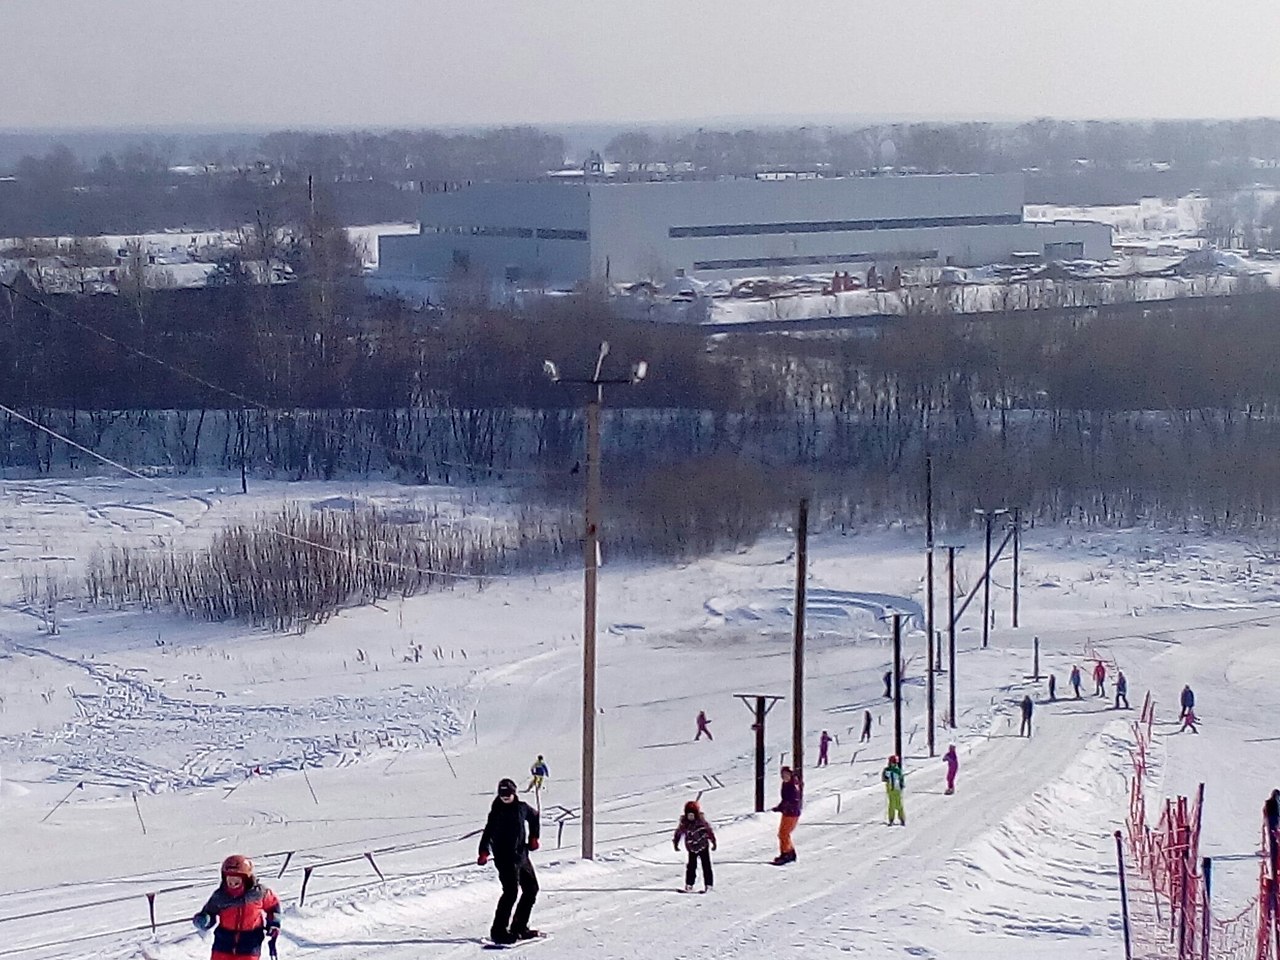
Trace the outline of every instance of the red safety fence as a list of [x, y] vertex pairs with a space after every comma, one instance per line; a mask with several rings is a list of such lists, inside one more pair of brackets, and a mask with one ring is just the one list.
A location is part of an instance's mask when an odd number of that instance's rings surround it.
[[1271, 844], [1264, 825], [1262, 849], [1273, 855], [1261, 859], [1259, 892], [1236, 916], [1221, 921], [1211, 901], [1211, 861], [1201, 858], [1199, 850], [1205, 787], [1201, 783], [1194, 798], [1180, 796], [1165, 799], [1154, 824], [1149, 821], [1150, 809], [1145, 790], [1150, 779], [1153, 742], [1154, 704], [1148, 692], [1139, 719], [1133, 722], [1134, 745], [1130, 751], [1132, 767], [1125, 832], [1126, 846], [1131, 860], [1127, 910], [1132, 922], [1133, 956], [1147, 960], [1280, 960], [1280, 917], [1276, 908], [1277, 896], [1275, 846]]

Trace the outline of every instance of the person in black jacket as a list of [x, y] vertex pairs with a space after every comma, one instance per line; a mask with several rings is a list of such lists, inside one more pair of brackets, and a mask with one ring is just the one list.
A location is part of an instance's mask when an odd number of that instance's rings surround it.
[[496, 943], [505, 944], [538, 937], [539, 932], [528, 927], [529, 918], [539, 890], [535, 873], [527, 853], [540, 847], [540, 828], [538, 812], [517, 798], [516, 783], [505, 777], [499, 783], [479, 844], [478, 864], [484, 866], [492, 855], [502, 886], [502, 891], [496, 909], [489, 937]]

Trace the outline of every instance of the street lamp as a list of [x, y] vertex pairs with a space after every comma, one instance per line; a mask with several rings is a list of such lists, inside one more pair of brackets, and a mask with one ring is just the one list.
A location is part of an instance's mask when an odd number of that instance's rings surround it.
[[586, 433], [587, 476], [584, 533], [584, 625], [582, 779], [582, 859], [593, 859], [594, 833], [595, 729], [596, 713], [596, 604], [599, 532], [598, 528], [601, 494], [600, 459], [600, 416], [604, 385], [634, 385], [644, 380], [648, 371], [647, 361], [642, 360], [634, 365], [628, 378], [602, 378], [603, 363], [609, 352], [609, 344], [605, 340], [600, 347], [593, 374], [590, 378], [563, 378], [552, 360], [544, 360], [543, 369], [552, 382], [568, 385], [588, 385], [596, 388], [588, 394]]

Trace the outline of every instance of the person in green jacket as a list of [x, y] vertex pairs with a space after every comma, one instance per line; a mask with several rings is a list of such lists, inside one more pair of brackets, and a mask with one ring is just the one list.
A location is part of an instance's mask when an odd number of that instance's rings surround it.
[[902, 798], [902, 794], [905, 784], [905, 777], [897, 755], [889, 756], [888, 763], [882, 772], [882, 780], [885, 784], [887, 796], [887, 809], [888, 824], [893, 826], [895, 815], [899, 818], [901, 825], [905, 826], [905, 814]]

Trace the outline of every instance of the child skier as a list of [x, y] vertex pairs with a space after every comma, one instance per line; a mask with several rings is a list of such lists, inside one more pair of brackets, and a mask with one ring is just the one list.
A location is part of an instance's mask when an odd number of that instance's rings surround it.
[[713, 829], [704, 816], [697, 802], [690, 800], [685, 805], [683, 814], [673, 836], [673, 848], [678, 851], [683, 837], [688, 856], [685, 874], [684, 893], [692, 892], [699, 860], [701, 865], [705, 893], [711, 892], [714, 882], [710, 851], [716, 849], [717, 843]]
[[888, 824], [893, 826], [895, 814], [900, 818], [901, 825], [905, 826], [905, 814], [902, 798], [902, 792], [905, 786], [905, 778], [897, 755], [891, 755], [882, 773], [882, 780], [886, 786]]
[[784, 766], [780, 770], [781, 781], [781, 802], [772, 809], [781, 814], [778, 834], [780, 854], [772, 861], [774, 865], [784, 865], [797, 861], [796, 853], [791, 837], [800, 817], [802, 806], [802, 789], [798, 779], [794, 777], [790, 767]]
[[946, 795], [950, 795], [954, 794], [955, 781], [958, 770], [958, 758], [955, 745], [953, 743], [944, 756], [944, 760], [946, 764]]
[[695, 738], [695, 742], [701, 739], [704, 733], [709, 740], [714, 739], [709, 729], [709, 721], [704, 711], [700, 710], [696, 718], [697, 730]]
[[826, 730], [823, 730], [820, 737], [819, 744], [819, 754], [817, 764], [819, 766], [825, 766], [829, 765], [829, 746], [833, 739]]
[[280, 904], [276, 895], [256, 880], [252, 860], [240, 855], [226, 857], [221, 866], [222, 882], [198, 913], [191, 920], [201, 930], [214, 929], [211, 960], [242, 960], [259, 957], [264, 938], [274, 944], [280, 932]]
[[1188, 708], [1183, 717], [1183, 725], [1178, 732], [1183, 732], [1189, 729], [1192, 732], [1198, 734], [1198, 729], [1196, 725], [1199, 722], [1193, 708]]
[[540, 791], [544, 785], [544, 780], [549, 774], [549, 769], [544, 760], [543, 755], [538, 755], [536, 760], [530, 769], [531, 779], [526, 791]]
[[1184, 685], [1180, 695], [1180, 700], [1181, 710], [1179, 718], [1180, 720], [1184, 719], [1186, 712], [1194, 708], [1195, 702], [1195, 695], [1189, 685]]

